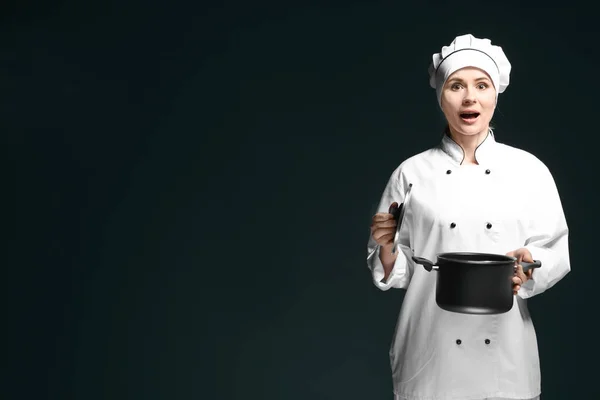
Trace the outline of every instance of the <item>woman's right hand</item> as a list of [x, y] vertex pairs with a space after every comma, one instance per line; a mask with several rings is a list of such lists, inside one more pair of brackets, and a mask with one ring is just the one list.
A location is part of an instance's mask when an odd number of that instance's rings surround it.
[[388, 247], [392, 245], [394, 240], [397, 223], [394, 211], [397, 212], [398, 204], [397, 202], [393, 202], [390, 206], [388, 213], [377, 213], [372, 217], [371, 234], [375, 241], [382, 247]]

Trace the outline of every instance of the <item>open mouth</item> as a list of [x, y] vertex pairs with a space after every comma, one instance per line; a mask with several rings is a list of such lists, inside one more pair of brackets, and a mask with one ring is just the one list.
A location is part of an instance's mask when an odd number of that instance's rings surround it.
[[474, 120], [481, 114], [477, 113], [461, 113], [460, 116], [462, 119], [469, 120]]

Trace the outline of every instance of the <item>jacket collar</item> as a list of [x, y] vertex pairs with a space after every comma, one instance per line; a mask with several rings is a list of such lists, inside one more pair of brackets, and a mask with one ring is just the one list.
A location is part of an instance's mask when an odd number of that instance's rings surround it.
[[[497, 151], [497, 144], [492, 130], [490, 129], [485, 139], [475, 150], [475, 158], [479, 164], [489, 164], [493, 159]], [[458, 165], [462, 164], [464, 157], [464, 152], [461, 146], [451, 138], [447, 131], [444, 135], [440, 144], [440, 148]]]

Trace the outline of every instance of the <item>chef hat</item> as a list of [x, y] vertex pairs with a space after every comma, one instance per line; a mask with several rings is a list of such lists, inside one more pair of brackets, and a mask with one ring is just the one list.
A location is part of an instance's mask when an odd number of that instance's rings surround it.
[[449, 76], [454, 72], [465, 67], [474, 67], [479, 68], [488, 73], [493, 83], [496, 90], [496, 102], [498, 98], [498, 94], [504, 92], [509, 83], [509, 77], [511, 69], [511, 65], [504, 53], [501, 47], [492, 45], [490, 39], [479, 39], [470, 34], [467, 34], [456, 37], [449, 46], [444, 46], [440, 53], [433, 54], [432, 63], [429, 67], [430, 82], [430, 86], [436, 90], [439, 105], [441, 106], [441, 99], [442, 89]]

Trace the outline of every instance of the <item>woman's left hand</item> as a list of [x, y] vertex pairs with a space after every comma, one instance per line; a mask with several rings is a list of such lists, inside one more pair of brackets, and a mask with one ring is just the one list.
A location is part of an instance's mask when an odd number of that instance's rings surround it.
[[529, 250], [525, 248], [521, 248], [510, 252], [505, 255], [517, 258], [515, 273], [512, 279], [513, 285], [513, 294], [516, 295], [521, 286], [528, 280], [532, 277], [533, 269], [529, 269], [527, 272], [523, 272], [523, 269], [521, 265], [522, 261], [531, 263], [534, 262], [531, 254]]

